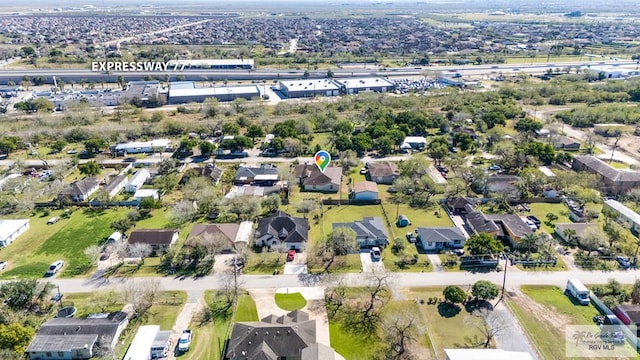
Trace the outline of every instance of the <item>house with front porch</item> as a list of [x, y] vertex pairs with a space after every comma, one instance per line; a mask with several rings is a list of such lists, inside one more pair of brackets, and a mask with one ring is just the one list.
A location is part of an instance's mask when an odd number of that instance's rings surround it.
[[434, 251], [451, 248], [463, 248], [466, 241], [466, 237], [462, 230], [457, 227], [420, 227], [415, 230], [420, 246], [427, 251]]

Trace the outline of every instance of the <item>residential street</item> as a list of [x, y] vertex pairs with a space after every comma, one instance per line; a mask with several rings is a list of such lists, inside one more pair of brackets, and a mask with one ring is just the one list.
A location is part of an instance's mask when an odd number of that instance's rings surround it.
[[[525, 284], [530, 285], [553, 285], [564, 287], [568, 278], [578, 278], [586, 284], [605, 284], [610, 278], [614, 278], [624, 284], [633, 284], [640, 275], [640, 271], [636, 270], [600, 271], [588, 271], [578, 270], [551, 272], [543, 271], [514, 271], [515, 267], [510, 267], [507, 273], [506, 288], [514, 290]], [[399, 288], [408, 287], [458, 285], [470, 285], [479, 280], [488, 280], [502, 287], [503, 272], [494, 272], [485, 273], [453, 272], [423, 273], [393, 273], [394, 285]], [[300, 275], [242, 275], [241, 280], [245, 289], [254, 289], [315, 286], [321, 279], [312, 275], [304, 274]], [[162, 289], [167, 290], [198, 291], [220, 288], [221, 284], [218, 276], [214, 275], [196, 279], [189, 278], [182, 280], [171, 277], [164, 277], [160, 278]], [[53, 279], [53, 283], [60, 286], [61, 292], [66, 293], [86, 292], [105, 286], [112, 286], [119, 287], [132, 279], [117, 278], [105, 281], [101, 280], [81, 279]], [[348, 286], [361, 286], [366, 283], [366, 274], [355, 273], [341, 275]]]

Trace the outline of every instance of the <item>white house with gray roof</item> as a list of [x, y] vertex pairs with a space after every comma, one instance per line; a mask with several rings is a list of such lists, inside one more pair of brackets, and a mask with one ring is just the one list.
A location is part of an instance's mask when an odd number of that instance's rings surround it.
[[617, 221], [630, 229], [635, 233], [640, 233], [640, 214], [639, 214], [618, 201], [611, 199], [604, 201], [603, 209], [607, 209], [617, 214], [618, 216]]
[[457, 227], [420, 227], [415, 230], [417, 238], [424, 250], [437, 250], [449, 248], [463, 248], [466, 241], [466, 235]]
[[339, 228], [348, 228], [353, 230], [356, 234], [356, 239], [359, 247], [364, 248], [376, 246], [387, 246], [389, 243], [389, 236], [383, 221], [381, 217], [366, 217], [361, 220], [349, 223], [332, 223], [333, 232], [334, 231]]

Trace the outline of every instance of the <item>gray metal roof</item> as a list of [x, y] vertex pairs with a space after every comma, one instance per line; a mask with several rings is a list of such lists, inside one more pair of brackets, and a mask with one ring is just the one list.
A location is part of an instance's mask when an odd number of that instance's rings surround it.
[[151, 347], [154, 348], [162, 348], [166, 347], [170, 339], [172, 331], [159, 331], [156, 335], [153, 342]]
[[98, 339], [98, 335], [42, 335], [38, 333], [31, 342], [25, 351], [27, 352], [69, 352], [74, 349], [92, 348]]
[[358, 238], [379, 239], [388, 239], [389, 237], [383, 222], [382, 218], [378, 217], [365, 217], [360, 221], [356, 221], [348, 223], [333, 223], [332, 227], [334, 231], [338, 228], [343, 227], [352, 229], [356, 234]]
[[634, 223], [640, 225], [640, 214], [637, 213], [623, 204], [613, 199], [604, 200], [604, 204], [618, 212], [620, 214]]
[[451, 242], [455, 240], [466, 240], [466, 237], [458, 227], [420, 227], [415, 230], [419, 238], [424, 242]]

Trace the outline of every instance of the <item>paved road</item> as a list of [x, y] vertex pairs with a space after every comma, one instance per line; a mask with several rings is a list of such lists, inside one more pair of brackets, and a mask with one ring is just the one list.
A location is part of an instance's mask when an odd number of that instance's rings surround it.
[[[578, 278], [586, 284], [599, 284], [606, 283], [610, 278], [614, 278], [624, 284], [633, 284], [640, 276], [640, 270], [598, 271], [587, 271], [577, 270], [553, 272], [547, 271], [515, 271], [510, 266], [507, 273], [506, 288], [515, 290], [522, 285], [553, 285], [564, 287], [568, 278]], [[442, 286], [447, 285], [470, 285], [479, 280], [487, 280], [502, 286], [503, 272], [494, 272], [484, 273], [456, 272], [428, 273], [393, 273], [394, 283], [399, 287]], [[245, 289], [258, 289], [271, 288], [316, 286], [321, 279], [310, 275], [242, 275], [241, 280]], [[167, 290], [197, 291], [222, 288], [219, 276], [214, 275], [196, 279], [189, 278], [182, 280], [171, 277], [164, 277], [160, 278], [162, 289]], [[120, 278], [106, 281], [85, 279], [52, 279], [53, 284], [59, 285], [62, 292], [67, 293], [88, 292], [104, 286], [111, 286], [120, 287], [132, 279]], [[366, 274], [350, 273], [342, 275], [345, 284], [351, 286], [363, 286], [366, 282]]]

